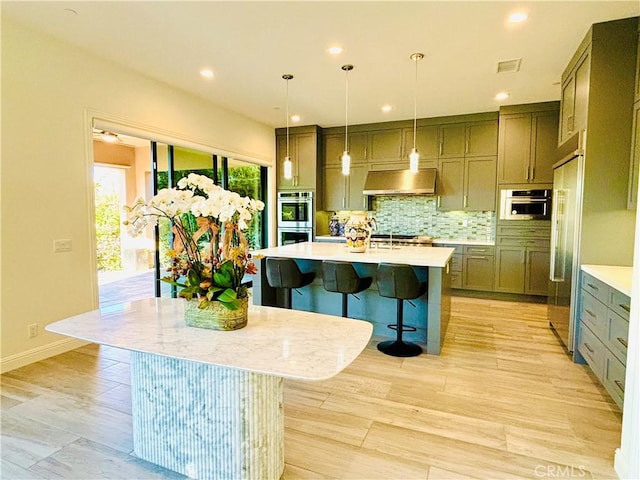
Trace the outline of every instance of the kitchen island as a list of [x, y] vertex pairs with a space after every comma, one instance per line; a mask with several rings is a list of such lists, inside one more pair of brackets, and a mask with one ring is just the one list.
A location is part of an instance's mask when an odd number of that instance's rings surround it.
[[184, 299], [150, 298], [81, 314], [47, 325], [47, 331], [131, 351], [131, 387], [134, 454], [138, 457], [195, 479], [280, 479], [284, 467], [283, 377], [301, 380], [324, 380], [337, 374], [352, 362], [368, 344], [372, 330], [370, 323], [305, 312], [250, 306], [248, 326], [236, 331], [219, 331], [190, 327], [184, 323]]
[[355, 296], [349, 295], [349, 318], [365, 320], [373, 324], [374, 336], [387, 339], [395, 338], [395, 331], [386, 327], [396, 322], [396, 300], [379, 296], [375, 279], [376, 268], [379, 263], [399, 263], [412, 265], [419, 279], [428, 283], [427, 293], [405, 305], [404, 313], [405, 324], [416, 327], [416, 332], [405, 332], [403, 339], [423, 345], [429, 354], [439, 355], [446, 331], [450, 314], [450, 287], [451, 277], [449, 264], [455, 249], [440, 247], [418, 247], [370, 248], [364, 253], [350, 253], [343, 244], [320, 242], [305, 242], [256, 251], [258, 272], [253, 279], [253, 302], [258, 305], [283, 306], [283, 291], [269, 287], [266, 277], [266, 257], [293, 258], [303, 272], [315, 272], [315, 278], [312, 284], [297, 290], [292, 296], [292, 309], [302, 310], [339, 316], [341, 312], [340, 294], [325, 291], [322, 282], [322, 260], [335, 260], [352, 262], [359, 276], [370, 276], [374, 280], [371, 287]]

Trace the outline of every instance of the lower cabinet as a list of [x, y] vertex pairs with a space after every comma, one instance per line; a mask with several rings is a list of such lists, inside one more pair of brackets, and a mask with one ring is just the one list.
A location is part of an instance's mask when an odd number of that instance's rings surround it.
[[624, 397], [630, 298], [624, 294], [586, 273], [582, 271], [578, 332], [577, 350], [584, 359], [618, 406], [622, 408]]
[[494, 280], [494, 246], [464, 246], [462, 288], [469, 290], [492, 291]]
[[450, 265], [451, 275], [451, 287], [454, 289], [459, 289], [485, 291], [492, 291], [493, 287], [494, 263], [494, 246], [474, 245], [446, 244], [438, 244], [439, 247], [447, 247], [455, 249]]
[[528, 225], [499, 225], [496, 243], [494, 289], [496, 292], [548, 296], [548, 284], [550, 261], [550, 230], [547, 222], [540, 226], [534, 224]]

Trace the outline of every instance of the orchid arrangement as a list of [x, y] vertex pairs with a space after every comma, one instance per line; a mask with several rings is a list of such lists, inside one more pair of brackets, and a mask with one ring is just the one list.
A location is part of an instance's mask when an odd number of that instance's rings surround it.
[[264, 203], [224, 189], [205, 176], [192, 173], [179, 180], [176, 188], [163, 189], [147, 202], [140, 198], [130, 207], [125, 207], [129, 218], [124, 222], [132, 236], [140, 235], [150, 225], [154, 225], [161, 217], [170, 220], [172, 224], [171, 230], [174, 236], [172, 249], [167, 253], [171, 261], [167, 270], [171, 274], [161, 280], [181, 288], [179, 295], [187, 299], [199, 298], [198, 308], [206, 308], [210, 302], [218, 301], [231, 311], [239, 308], [240, 299], [248, 297], [247, 288], [241, 283], [245, 273], [256, 274], [257, 270], [249, 252], [249, 245], [243, 233], [255, 213], [264, 209]]

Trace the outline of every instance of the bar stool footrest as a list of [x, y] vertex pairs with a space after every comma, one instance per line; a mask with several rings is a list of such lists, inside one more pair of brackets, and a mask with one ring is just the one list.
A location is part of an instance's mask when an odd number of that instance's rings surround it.
[[392, 340], [381, 342], [377, 345], [378, 350], [390, 356], [403, 357], [409, 357], [418, 356], [422, 353], [422, 349], [419, 345], [401, 341]]
[[[409, 326], [403, 325], [402, 330], [402, 332], [413, 332], [417, 331], [416, 327]], [[397, 331], [398, 327], [397, 324], [389, 324], [388, 323], [387, 328]]]

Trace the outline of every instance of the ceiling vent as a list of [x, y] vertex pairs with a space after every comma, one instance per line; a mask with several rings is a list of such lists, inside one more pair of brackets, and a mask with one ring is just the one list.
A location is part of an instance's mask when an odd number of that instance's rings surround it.
[[502, 61], [498, 62], [497, 69], [497, 74], [504, 73], [514, 73], [519, 71], [522, 58], [517, 59]]

